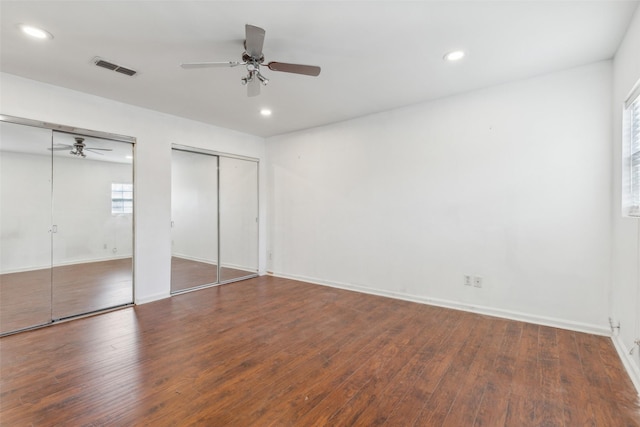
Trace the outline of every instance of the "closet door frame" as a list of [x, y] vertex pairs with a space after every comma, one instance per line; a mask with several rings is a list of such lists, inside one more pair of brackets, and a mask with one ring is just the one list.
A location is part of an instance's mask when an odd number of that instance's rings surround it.
[[42, 128], [72, 134], [76, 134], [80, 136], [88, 136], [128, 143], [133, 144], [135, 149], [136, 139], [137, 138], [128, 136], [93, 130], [46, 122], [31, 119], [23, 118], [2, 114], [0, 114], [0, 121], [29, 126]]
[[[221, 252], [221, 223], [220, 216], [220, 162], [218, 159], [218, 167], [216, 171], [217, 179], [217, 262], [217, 281], [214, 283], [194, 287], [182, 290], [172, 291], [170, 295], [177, 295], [219, 285], [231, 283], [238, 281], [246, 280], [250, 278], [258, 277], [257, 267], [255, 273], [237, 278], [222, 281], [220, 280], [222, 259]], [[229, 158], [254, 162], [256, 166], [257, 177], [256, 188], [257, 207], [256, 218], [259, 218], [260, 198], [259, 192], [260, 184], [260, 162], [258, 158], [250, 157], [190, 146], [179, 144], [172, 144], [170, 149], [174, 150], [213, 156], [220, 158]], [[256, 235], [256, 251], [257, 249], [256, 259], [259, 259], [259, 247], [260, 225], [257, 220]]]
[[[132, 181], [134, 185], [133, 201], [132, 232], [132, 269], [131, 273], [132, 277], [132, 294], [131, 303], [120, 305], [116, 307], [109, 307], [95, 311], [80, 314], [60, 319], [53, 319], [53, 315], [48, 323], [30, 327], [1, 333], [0, 336], [9, 335], [27, 330], [35, 329], [87, 316], [92, 315], [98, 312], [106, 312], [134, 305], [135, 297], [135, 268], [136, 262], [135, 258], [136, 244], [135, 238], [136, 232], [136, 202], [135, 179], [136, 175], [135, 166], [136, 138], [129, 136], [82, 128], [14, 116], [4, 114], [0, 114], [0, 122], [4, 122], [61, 132], [81, 136], [93, 137], [131, 144], [134, 161], [132, 161]], [[52, 258], [50, 268], [53, 269], [53, 260]], [[54, 236], [50, 235], [52, 241]], [[50, 157], [53, 159], [53, 152]]]

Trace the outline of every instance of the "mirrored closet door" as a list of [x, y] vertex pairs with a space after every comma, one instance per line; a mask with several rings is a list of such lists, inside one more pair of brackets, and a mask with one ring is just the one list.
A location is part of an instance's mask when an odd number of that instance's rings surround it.
[[172, 264], [171, 293], [178, 293], [257, 276], [258, 268], [258, 160], [232, 157], [222, 154], [177, 145], [172, 151]]
[[[133, 206], [133, 188], [132, 145], [107, 139], [53, 131], [53, 196], [52, 217], [53, 229], [52, 311], [54, 319], [60, 319], [132, 302]], [[80, 144], [84, 144], [81, 153], [76, 153]]]
[[76, 316], [133, 303], [133, 143], [103, 138], [91, 131], [87, 134], [59, 132], [42, 126], [12, 122], [3, 120], [0, 124], [0, 335]]
[[222, 282], [248, 277], [255, 275], [258, 270], [258, 162], [228, 157], [220, 157], [220, 241], [221, 263], [220, 276]]
[[181, 150], [172, 149], [172, 244], [171, 289], [173, 293], [218, 283], [218, 162], [218, 156]]
[[4, 333], [49, 323], [51, 319], [51, 193], [52, 189], [51, 130], [4, 122], [0, 122], [0, 333]]

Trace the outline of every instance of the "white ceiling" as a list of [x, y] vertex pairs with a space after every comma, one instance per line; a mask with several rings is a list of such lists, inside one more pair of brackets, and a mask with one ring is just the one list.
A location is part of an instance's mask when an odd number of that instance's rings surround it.
[[[349, 1], [94, 1], [0, 1], [1, 26], [0, 71], [264, 137], [308, 128], [611, 58], [623, 37], [638, 2], [634, 1]], [[262, 70], [271, 81], [258, 98], [248, 98], [239, 78], [246, 74], [244, 67], [186, 70], [179, 68], [181, 62], [241, 60], [246, 22], [266, 29], [264, 52], [266, 60], [322, 66], [319, 78]], [[97, 56], [137, 70], [139, 74], [132, 78], [94, 66], [91, 59]], [[40, 41], [26, 38], [16, 27], [21, 23], [37, 25], [55, 35], [52, 40]], [[468, 56], [455, 64], [441, 60], [445, 52], [464, 48]], [[258, 114], [261, 108], [270, 107], [274, 114], [267, 119]]]

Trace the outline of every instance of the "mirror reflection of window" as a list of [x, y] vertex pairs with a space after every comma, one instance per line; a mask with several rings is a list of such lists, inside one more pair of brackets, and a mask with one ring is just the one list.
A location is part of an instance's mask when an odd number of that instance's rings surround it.
[[129, 214], [133, 213], [133, 184], [112, 183], [111, 188], [111, 214]]

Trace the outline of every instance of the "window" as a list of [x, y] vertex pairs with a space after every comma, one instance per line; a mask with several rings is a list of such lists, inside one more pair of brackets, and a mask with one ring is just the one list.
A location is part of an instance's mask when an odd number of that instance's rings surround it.
[[640, 217], [640, 86], [637, 85], [625, 104], [625, 145], [623, 153], [624, 164], [623, 167], [623, 209], [628, 216]]
[[133, 184], [112, 183], [111, 190], [111, 210], [112, 214], [128, 214], [133, 213]]

